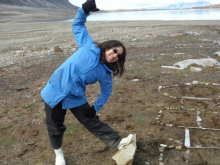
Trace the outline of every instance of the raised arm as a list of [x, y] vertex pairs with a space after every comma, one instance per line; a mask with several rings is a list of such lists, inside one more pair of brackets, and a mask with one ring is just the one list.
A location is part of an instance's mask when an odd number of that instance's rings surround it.
[[72, 26], [72, 30], [74, 34], [74, 36], [79, 47], [81, 47], [92, 42], [93, 42], [93, 40], [88, 33], [88, 31], [86, 29], [85, 23], [87, 19], [87, 18], [90, 14], [90, 11], [98, 11], [100, 10], [96, 8], [95, 0], [87, 0], [82, 6], [82, 8], [79, 8], [78, 12], [73, 22]]

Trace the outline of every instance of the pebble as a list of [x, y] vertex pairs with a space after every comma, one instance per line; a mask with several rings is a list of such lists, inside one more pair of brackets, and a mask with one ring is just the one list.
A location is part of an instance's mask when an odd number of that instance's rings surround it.
[[198, 84], [200, 83], [197, 81], [194, 81], [191, 83], [195, 85]]
[[138, 79], [133, 79], [132, 82], [138, 82], [140, 80]]
[[183, 148], [182, 145], [178, 145], [180, 146], [176, 146], [176, 150], [181, 150]]
[[160, 153], [164, 152], [164, 147], [159, 147], [159, 151]]

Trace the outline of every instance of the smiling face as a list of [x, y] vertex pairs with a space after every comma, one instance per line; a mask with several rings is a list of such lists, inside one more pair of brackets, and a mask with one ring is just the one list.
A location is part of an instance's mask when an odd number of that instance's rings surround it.
[[120, 45], [120, 47], [114, 47], [105, 51], [105, 54], [106, 60], [109, 64], [110, 63], [116, 62], [119, 58], [118, 56], [122, 55], [123, 51], [123, 49]]

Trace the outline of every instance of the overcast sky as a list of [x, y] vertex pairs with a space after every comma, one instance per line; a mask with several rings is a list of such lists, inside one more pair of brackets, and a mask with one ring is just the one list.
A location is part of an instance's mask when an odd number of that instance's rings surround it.
[[[96, 0], [96, 3], [97, 7], [103, 10], [114, 9], [128, 9], [144, 7], [155, 5], [159, 5], [158, 6], [165, 4], [173, 4], [180, 3], [185, 2], [183, 3], [192, 2], [196, 2], [201, 1], [212, 2], [216, 4], [219, 4], [220, 2], [220, 0], [148, 0], [150, 1], [142, 0]], [[82, 7], [80, 6], [87, 0], [69, 0], [69, 2], [76, 6]]]

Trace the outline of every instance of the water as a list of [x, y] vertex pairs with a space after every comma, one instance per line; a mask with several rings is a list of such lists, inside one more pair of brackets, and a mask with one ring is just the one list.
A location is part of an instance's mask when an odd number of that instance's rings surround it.
[[[174, 10], [164, 10], [148, 11], [144, 11], [124, 12], [104, 13], [93, 13], [88, 17], [87, 21], [109, 21], [128, 20], [220, 20], [220, 9], [215, 8], [217, 9], [194, 9]], [[61, 20], [65, 22], [73, 21], [73, 19], [70, 19], [66, 20]]]

